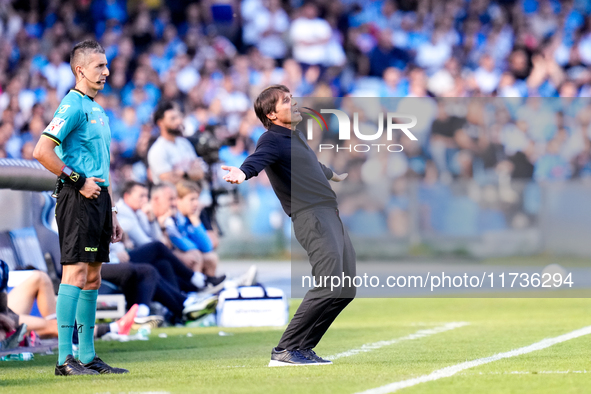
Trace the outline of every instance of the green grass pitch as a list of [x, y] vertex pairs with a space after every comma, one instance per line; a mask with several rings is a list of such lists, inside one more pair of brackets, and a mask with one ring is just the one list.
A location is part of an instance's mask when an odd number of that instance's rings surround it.
[[[586, 299], [357, 299], [342, 313], [316, 350], [322, 357], [361, 348], [363, 345], [405, 337], [418, 331], [438, 327], [450, 322], [468, 322], [465, 326], [415, 339], [405, 340], [339, 359], [331, 366], [267, 368], [271, 349], [278, 341], [284, 328], [169, 328], [153, 330], [149, 341], [121, 343], [97, 341], [97, 353], [110, 364], [127, 368], [132, 372], [125, 376], [55, 377], [53, 373], [57, 355], [37, 356], [30, 362], [0, 362], [0, 393], [78, 393], [129, 393], [152, 392], [193, 393], [354, 393], [429, 374], [442, 368], [527, 346], [547, 338], [555, 337], [591, 325], [591, 303]], [[585, 335], [541, 350], [497, 361], [462, 371], [453, 376], [415, 385], [396, 391], [406, 393], [591, 393], [591, 335]], [[219, 336], [221, 330], [234, 335]], [[298, 301], [292, 301], [292, 314]], [[157, 337], [164, 332], [168, 338]]]

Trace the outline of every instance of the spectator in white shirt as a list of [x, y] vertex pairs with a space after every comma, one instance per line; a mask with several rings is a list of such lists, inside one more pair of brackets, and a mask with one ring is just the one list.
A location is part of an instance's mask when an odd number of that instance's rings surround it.
[[74, 75], [69, 64], [63, 61], [61, 53], [56, 50], [50, 52], [49, 58], [50, 62], [42, 70], [42, 75], [46, 78], [49, 85], [57, 90], [58, 97], [63, 97], [70, 88], [74, 86], [75, 82]]
[[228, 74], [224, 76], [222, 88], [221, 86], [217, 93], [216, 99], [220, 101], [221, 106], [228, 130], [232, 134], [237, 133], [240, 124], [245, 114], [251, 107], [251, 103], [247, 95], [243, 92], [237, 89], [230, 74]]
[[195, 66], [191, 63], [191, 59], [188, 55], [183, 53], [184, 54], [179, 54], [175, 60], [176, 64], [172, 67], [177, 71], [175, 80], [179, 90], [186, 94], [200, 81], [200, 76]]
[[174, 103], [168, 101], [164, 101], [159, 104], [154, 113], [154, 123], [159, 127], [161, 135], [150, 148], [148, 152], [148, 163], [152, 178], [152, 182], [156, 184], [163, 182], [169, 182], [173, 184], [184, 178], [195, 181], [199, 181], [203, 178], [204, 174], [203, 162], [197, 155], [193, 146], [187, 139], [182, 136], [182, 123], [183, 121], [181, 113]]
[[284, 59], [287, 53], [287, 46], [285, 41], [283, 35], [289, 28], [289, 19], [287, 14], [281, 7], [280, 0], [266, 0], [265, 7], [261, 7], [254, 18], [253, 24], [257, 36], [256, 45], [262, 55], [277, 59]]
[[480, 65], [478, 69], [474, 72], [474, 76], [475, 82], [478, 88], [482, 93], [487, 94], [492, 93], [496, 89], [499, 84], [501, 76], [500, 70], [496, 69], [494, 60], [491, 55], [485, 54], [480, 59]]
[[449, 43], [445, 38], [445, 32], [439, 30], [435, 30], [432, 35], [432, 40], [419, 45], [417, 51], [416, 62], [419, 67], [426, 69], [429, 75], [434, 73], [443, 67], [445, 63], [452, 55], [452, 49]]
[[242, 38], [244, 43], [248, 45], [256, 45], [257, 40], [258, 36], [257, 29], [255, 25], [255, 20], [257, 15], [263, 8], [262, 0], [242, 0], [240, 5], [241, 11], [241, 15], [243, 23], [242, 32]]
[[300, 17], [293, 21], [290, 32], [290, 37], [293, 44], [293, 58], [303, 65], [320, 65], [325, 63], [328, 46], [332, 35], [332, 31], [329, 24], [326, 20], [318, 18], [318, 11], [317, 6], [313, 3], [306, 3], [302, 8]]

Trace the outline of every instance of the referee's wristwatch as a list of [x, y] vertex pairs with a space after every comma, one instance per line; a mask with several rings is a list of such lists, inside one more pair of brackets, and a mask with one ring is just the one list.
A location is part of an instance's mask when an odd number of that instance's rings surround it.
[[116, 206], [113, 206], [111, 209], [113, 213], [118, 214], [118, 210]]

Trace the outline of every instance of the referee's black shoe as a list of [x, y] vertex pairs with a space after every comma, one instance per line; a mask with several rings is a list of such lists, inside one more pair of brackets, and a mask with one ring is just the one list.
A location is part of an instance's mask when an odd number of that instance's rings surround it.
[[270, 361], [268, 365], [270, 367], [292, 366], [319, 365], [319, 363], [306, 357], [297, 350], [289, 350], [285, 349], [280, 351], [275, 348], [273, 348]]
[[308, 349], [299, 349], [298, 351], [307, 358], [315, 361], [320, 364], [327, 365], [333, 364], [332, 361], [324, 359], [317, 355], [311, 348]]
[[56, 365], [55, 370], [55, 375], [58, 376], [83, 375], [98, 375], [98, 372], [90, 369], [85, 368], [82, 363], [75, 359], [72, 355], [67, 355], [65, 362], [61, 365]]
[[107, 364], [103, 361], [97, 356], [95, 355], [94, 359], [89, 363], [82, 365], [86, 368], [97, 372], [101, 374], [124, 374], [130, 372], [127, 370], [122, 368], [118, 368], [112, 367]]

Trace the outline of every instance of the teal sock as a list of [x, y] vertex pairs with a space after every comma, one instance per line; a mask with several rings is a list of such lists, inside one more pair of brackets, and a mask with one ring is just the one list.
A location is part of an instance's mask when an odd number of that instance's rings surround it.
[[73, 331], [75, 327], [75, 320], [78, 301], [81, 291], [78, 287], [66, 284], [60, 284], [56, 305], [56, 314], [58, 326], [58, 350], [59, 348], [58, 364], [61, 365], [64, 363], [67, 356], [73, 354], [72, 347], [72, 343]]
[[76, 319], [78, 324], [79, 346], [79, 359], [82, 363], [86, 364], [92, 361], [95, 357], [94, 340], [94, 328], [95, 324], [98, 290], [82, 290], [78, 302], [76, 315]]

